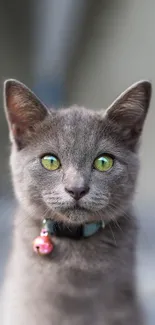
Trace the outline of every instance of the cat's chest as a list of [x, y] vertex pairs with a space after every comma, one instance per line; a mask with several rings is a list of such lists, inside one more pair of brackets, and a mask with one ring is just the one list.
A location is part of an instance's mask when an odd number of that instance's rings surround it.
[[54, 250], [51, 258], [41, 257], [34, 254], [29, 240], [27, 244], [25, 241], [15, 241], [15, 245], [8, 269], [8, 276], [6, 280], [5, 297], [7, 309], [11, 312], [5, 314], [6, 321], [4, 325], [10, 325], [12, 320], [14, 324], [23, 325], [31, 324], [34, 319], [33, 325], [74, 325], [102, 325], [110, 325], [106, 321], [108, 312], [112, 309], [113, 303], [116, 298], [117, 289], [116, 273], [122, 279], [120, 272], [121, 267], [121, 263], [117, 256], [123, 254], [119, 248], [119, 251], [115, 248], [108, 249], [106, 245], [101, 245], [99, 238], [96, 244], [87, 241], [84, 246], [82, 242], [79, 243], [67, 241], [63, 244], [58, 241], [54, 241]]
[[9, 277], [18, 279], [19, 287], [25, 287], [25, 297], [27, 293], [27, 288], [30, 288], [31, 294], [35, 297], [33, 301], [42, 300], [52, 301], [57, 304], [64, 302], [67, 310], [67, 300], [71, 299], [77, 303], [77, 301], [83, 298], [88, 300], [96, 296], [96, 299], [103, 299], [104, 293], [115, 277], [114, 271], [116, 268], [116, 263], [118, 252], [115, 247], [109, 248], [101, 242], [99, 237], [95, 247], [94, 243], [83, 241], [78, 242], [69, 240], [63, 241], [53, 238], [54, 250], [50, 256], [40, 256], [34, 253], [30, 240], [27, 242], [20, 240], [20, 246], [19, 243], [19, 238], [16, 238], [13, 252], [10, 263], [9, 272]]
[[[24, 258], [18, 261], [18, 267], [17, 264], [17, 260], [15, 259], [11, 267], [7, 287], [7, 293], [9, 298], [7, 302], [9, 306], [10, 314], [4, 316], [9, 318], [8, 325], [12, 318], [16, 324], [25, 325], [34, 319], [36, 325], [58, 325], [62, 324], [66, 325], [77, 324], [84, 325], [91, 324], [100, 324], [101, 312], [104, 308], [100, 306], [103, 304], [103, 294], [102, 287], [104, 281], [102, 271], [94, 272], [83, 269], [77, 264], [75, 268], [75, 263], [69, 266], [67, 262], [61, 263], [57, 263], [53, 261], [44, 261], [40, 259], [28, 260]], [[97, 317], [100, 321], [97, 323]], [[19, 321], [21, 318], [21, 324]]]

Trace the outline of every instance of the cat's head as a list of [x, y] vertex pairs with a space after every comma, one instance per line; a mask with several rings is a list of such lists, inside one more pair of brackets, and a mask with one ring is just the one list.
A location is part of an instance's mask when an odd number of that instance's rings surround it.
[[139, 141], [150, 102], [151, 92], [151, 84], [147, 81], [138, 82], [121, 94], [107, 110], [97, 112], [78, 107], [73, 107], [56, 111], [48, 110], [28, 88], [16, 80], [6, 80], [5, 85], [5, 110], [10, 132], [10, 138], [12, 143], [11, 164], [15, 193], [20, 203], [29, 214], [40, 219], [44, 216], [55, 216], [55, 218], [79, 222], [102, 219], [107, 220], [115, 218], [126, 210], [132, 198], [134, 192], [139, 166], [137, 153]]

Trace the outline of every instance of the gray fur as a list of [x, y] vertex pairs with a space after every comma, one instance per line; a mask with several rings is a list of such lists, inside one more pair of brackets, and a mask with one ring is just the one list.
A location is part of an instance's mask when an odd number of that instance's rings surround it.
[[[5, 84], [5, 106], [12, 144], [11, 165], [14, 189], [18, 204], [18, 208], [15, 216], [14, 239], [3, 292], [4, 311], [2, 325], [88, 325], [142, 325], [142, 320], [136, 293], [135, 276], [135, 258], [136, 236], [137, 230], [135, 217], [132, 211], [132, 203], [139, 167], [139, 162], [137, 153], [140, 136], [148, 109], [151, 95], [151, 86], [149, 82], [143, 81], [133, 85], [124, 93], [105, 111], [94, 112], [77, 106], [57, 111], [47, 110], [29, 89], [22, 84], [14, 80], [8, 80]], [[32, 250], [32, 241], [39, 234], [42, 220], [45, 216], [50, 217], [70, 223], [75, 223], [98, 220], [105, 220], [107, 225], [104, 229], [90, 238], [77, 241], [66, 239], [53, 238], [55, 248], [51, 257], [40, 257], [35, 255]], [[115, 157], [113, 169], [103, 173], [92, 169], [94, 159], [103, 153], [109, 153]], [[45, 170], [40, 163], [40, 157], [47, 153], [52, 153], [59, 157], [62, 167], [58, 170], [53, 172]], [[75, 207], [75, 201], [65, 190], [65, 186], [84, 186], [89, 187], [89, 192], [78, 201], [79, 205]]]

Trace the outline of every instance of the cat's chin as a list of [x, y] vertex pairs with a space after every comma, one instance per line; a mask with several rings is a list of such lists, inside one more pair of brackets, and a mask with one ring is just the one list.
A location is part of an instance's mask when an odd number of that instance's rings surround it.
[[84, 208], [78, 207], [79, 208], [64, 209], [61, 213], [63, 216], [63, 220], [66, 220], [66, 222], [75, 223], [82, 223], [95, 221], [97, 219], [95, 215], [90, 211]]

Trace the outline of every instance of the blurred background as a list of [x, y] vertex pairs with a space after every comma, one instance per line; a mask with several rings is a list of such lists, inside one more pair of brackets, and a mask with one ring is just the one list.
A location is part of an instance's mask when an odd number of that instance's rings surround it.
[[[3, 81], [7, 78], [14, 78], [18, 79], [34, 90], [39, 97], [49, 106], [56, 107], [77, 104], [98, 109], [107, 107], [119, 93], [134, 82], [140, 79], [151, 79], [154, 89], [155, 79], [155, 0], [132, 0], [128, 1], [120, 0], [105, 0], [101, 1], [89, 0], [36, 0], [18, 1], [0, 0], [0, 83], [1, 87], [0, 94], [1, 111], [0, 116], [0, 144], [1, 148], [0, 161], [0, 208], [1, 212], [0, 223], [0, 282], [2, 284], [11, 241], [12, 212], [14, 205], [8, 164], [9, 148], [7, 124], [4, 117], [2, 100], [3, 90]], [[155, 198], [155, 174], [154, 170], [155, 152], [153, 141], [155, 134], [155, 114], [154, 103], [155, 99], [153, 94], [151, 105], [151, 109], [145, 127], [142, 146], [140, 151], [142, 164], [135, 204], [140, 223], [140, 231], [137, 255], [138, 259], [137, 272], [137, 280], [139, 293], [147, 315], [147, 325], [155, 325]]]

